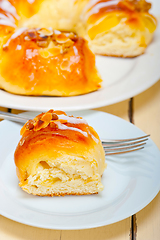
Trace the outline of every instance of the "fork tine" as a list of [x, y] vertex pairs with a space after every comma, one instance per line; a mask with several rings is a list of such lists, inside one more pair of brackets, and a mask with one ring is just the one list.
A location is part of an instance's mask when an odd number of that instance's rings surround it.
[[136, 149], [136, 148], [144, 145], [147, 143], [140, 143], [142, 144], [137, 144], [133, 146], [120, 147], [112, 148], [106, 148], [104, 147], [105, 152], [112, 152], [112, 151], [116, 152], [117, 151], [121, 151], [129, 149]]
[[105, 152], [106, 157], [107, 156], [110, 155], [123, 154], [128, 153], [139, 150], [143, 149], [145, 147], [141, 147], [139, 148], [133, 149], [125, 151], [113, 152], [109, 153], [111, 152], [106, 152], [108, 153]]
[[109, 155], [122, 154], [131, 152], [139, 150], [144, 148], [144, 144], [145, 145], [147, 140], [150, 135], [146, 135], [139, 137], [135, 138], [114, 140], [102, 140], [101, 139], [102, 143], [105, 153], [105, 155]]
[[139, 137], [127, 139], [121, 139], [117, 140], [119, 139], [113, 140], [109, 140], [101, 139], [101, 142], [104, 143], [108, 143], [113, 142], [111, 143], [116, 142], [114, 143], [121, 142], [126, 142], [135, 141], [145, 138], [147, 138], [151, 135], [149, 134], [147, 135], [146, 135]]
[[106, 148], [114, 147], [114, 148], [122, 146], [135, 146], [133, 145], [143, 143], [148, 140], [148, 138], [144, 138], [144, 139], [138, 141], [128, 142], [118, 143], [120, 142], [116, 143], [118, 142], [108, 143], [106, 143], [102, 142], [103, 147]]

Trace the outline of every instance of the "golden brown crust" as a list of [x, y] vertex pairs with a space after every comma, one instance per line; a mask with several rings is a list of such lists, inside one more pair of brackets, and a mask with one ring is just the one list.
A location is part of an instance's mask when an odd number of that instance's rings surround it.
[[[99, 89], [101, 86], [101, 79], [98, 74], [95, 64], [95, 57], [88, 47], [87, 42], [81, 38], [72, 33], [62, 32], [44, 28], [42, 29], [21, 29], [20, 35], [11, 35], [9, 39], [3, 44], [1, 68], [1, 75], [0, 79], [2, 88], [3, 88], [13, 93], [27, 95], [42, 95], [65, 96], [70, 96], [84, 94]], [[8, 71], [8, 67], [9, 65], [12, 71]]]
[[[57, 25], [53, 23], [61, 20], [62, 16], [57, 13], [61, 6], [63, 9], [64, 1], [57, 1], [51, 0], [50, 2], [43, 0], [37, 0], [30, 2], [27, 0], [9, 0], [7, 4], [3, 4], [4, 0], [2, 0], [0, 4], [0, 54], [2, 61], [0, 65], [1, 70], [0, 77], [0, 87], [8, 92], [21, 95], [50, 96], [73, 96], [87, 93], [98, 90], [101, 86], [102, 79], [100, 77], [95, 65], [95, 57], [88, 47], [87, 42], [83, 39], [70, 32], [72, 28], [66, 27], [62, 27], [61, 31], [54, 30]], [[76, 13], [74, 13], [77, 8], [76, 4], [85, 5], [78, 1], [74, 3], [75, 2], [69, 3], [69, 7], [73, 9], [72, 13], [73, 15], [73, 26]], [[48, 4], [55, 7], [55, 9], [49, 9]], [[26, 23], [33, 17], [30, 24]], [[11, 71], [8, 71], [8, 66], [10, 66]], [[64, 9], [64, 15], [68, 12]], [[35, 22], [39, 23], [37, 27]], [[63, 25], [65, 25], [66, 20]]]

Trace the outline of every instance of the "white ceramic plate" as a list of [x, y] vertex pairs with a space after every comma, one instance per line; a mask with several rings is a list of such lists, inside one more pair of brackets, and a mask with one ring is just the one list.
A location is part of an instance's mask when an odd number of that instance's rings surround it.
[[[160, 176], [159, 172], [160, 166], [160, 153], [158, 149], [151, 139], [149, 139], [144, 149], [136, 152], [115, 156], [111, 156], [106, 159], [108, 166], [103, 175], [102, 182], [104, 186], [104, 190], [97, 195], [83, 196], [47, 197], [43, 197], [33, 196], [23, 192], [19, 186], [14, 163], [13, 156], [15, 148], [20, 138], [19, 132], [22, 125], [3, 120], [0, 124], [1, 139], [0, 137], [0, 150], [1, 154], [0, 161], [0, 213], [6, 217], [25, 224], [38, 227], [52, 229], [64, 229], [68, 230], [75, 229], [83, 229], [97, 227], [107, 225], [124, 219], [139, 211], [147, 205], [156, 195], [159, 191], [160, 187]], [[85, 118], [91, 126], [95, 128], [101, 138], [124, 138], [140, 136], [144, 134], [141, 130], [128, 122], [109, 114], [90, 110], [71, 113], [76, 116], [81, 116]], [[38, 114], [36, 113], [30, 113], [31, 116]]]
[[[27, 110], [36, 111], [46, 111], [50, 109], [60, 109], [66, 111], [74, 111], [87, 109], [91, 109], [112, 104], [119, 102], [134, 96], [142, 92], [150, 87], [159, 80], [160, 76], [160, 69], [159, 65], [160, 61], [160, 26], [158, 26], [155, 35], [153, 42], [147, 47], [146, 53], [142, 55], [132, 59], [126, 59], [110, 57], [97, 56], [96, 59], [97, 66], [103, 80], [103, 86], [101, 90], [91, 93], [79, 96], [71, 97], [34, 97], [13, 95], [2, 90], [0, 90], [0, 106], [11, 108]], [[156, 14], [160, 12], [160, 2], [157, 0], [152, 0], [153, 4], [152, 12]]]

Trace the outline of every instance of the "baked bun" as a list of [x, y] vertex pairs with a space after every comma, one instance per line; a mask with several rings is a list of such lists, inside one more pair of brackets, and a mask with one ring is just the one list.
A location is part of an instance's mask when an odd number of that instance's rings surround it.
[[[96, 68], [94, 54], [122, 57], [134, 57], [143, 53], [152, 39], [157, 23], [156, 19], [148, 12], [152, 5], [144, 0], [52, 0], [0, 0], [0, 88], [12, 93], [26, 95], [66, 96], [73, 96], [88, 93], [99, 89], [102, 81]], [[61, 35], [63, 40], [57, 40]], [[44, 34], [38, 34], [40, 30]]]
[[22, 137], [15, 151], [14, 158], [18, 177], [20, 182], [19, 184], [22, 189], [28, 193], [35, 195], [44, 196], [79, 195], [94, 194], [103, 190], [103, 186], [101, 182], [101, 177], [105, 168], [105, 154], [100, 140], [94, 129], [88, 125], [86, 121], [80, 117], [67, 116], [65, 112], [52, 110], [41, 114], [26, 123], [21, 130]]
[[144, 53], [146, 48], [153, 38], [153, 34], [156, 28], [157, 22], [155, 18], [148, 12], [152, 5], [144, 0], [106, 0], [108, 1], [100, 0], [91, 0], [86, 6], [81, 15], [81, 20], [77, 26], [77, 30], [78, 34], [82, 36], [88, 40], [90, 49], [96, 54], [112, 56], [121, 57], [134, 57]]
[[95, 56], [88, 47], [87, 41], [71, 32], [61, 32], [56, 30], [52, 30], [52, 28], [36, 28], [32, 29], [22, 28], [13, 33], [5, 42], [2, 47], [1, 56], [2, 56], [2, 60], [0, 64], [1, 71], [0, 82], [1, 87], [11, 93], [27, 95], [39, 95], [62, 96], [70, 96], [83, 94], [97, 90], [101, 87], [101, 79], [95, 65]]

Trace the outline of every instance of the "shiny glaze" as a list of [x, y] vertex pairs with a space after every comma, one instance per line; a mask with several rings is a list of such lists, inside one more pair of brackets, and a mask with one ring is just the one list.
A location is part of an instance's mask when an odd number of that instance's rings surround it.
[[[52, 48], [43, 48], [39, 47], [34, 39], [30, 40], [24, 40], [27, 35], [27, 30], [24, 28], [20, 29], [12, 35], [10, 37], [3, 46], [2, 57], [1, 73], [5, 80], [9, 82], [14, 85], [17, 85], [32, 93], [33, 90], [35, 94], [36, 93], [43, 92], [44, 86], [44, 80], [45, 82], [46, 90], [50, 91], [54, 90], [54, 84], [58, 84], [58, 88], [56, 85], [56, 89], [60, 91], [63, 89], [66, 93], [70, 93], [74, 91], [75, 87], [78, 89], [83, 89], [88, 82], [88, 76], [95, 71], [94, 66], [95, 57], [87, 47], [85, 42], [82, 38], [78, 38], [74, 43], [67, 51], [62, 54], [60, 53], [56, 54], [54, 53], [55, 49], [51, 47]], [[8, 72], [8, 65], [13, 70]], [[44, 57], [44, 53], [49, 55]]]

